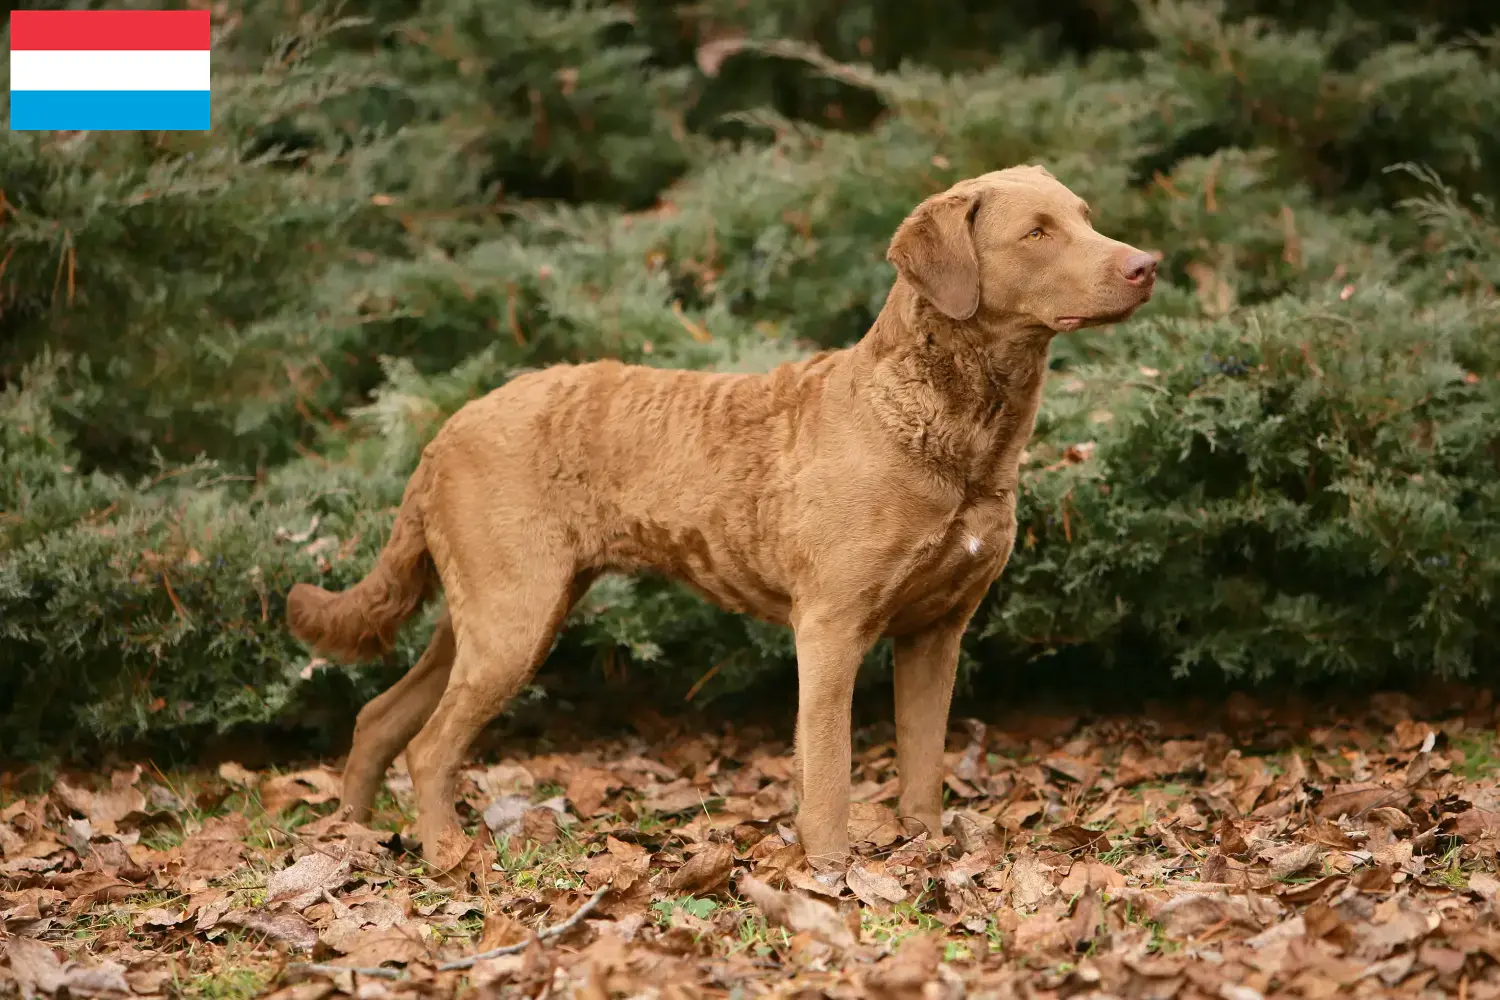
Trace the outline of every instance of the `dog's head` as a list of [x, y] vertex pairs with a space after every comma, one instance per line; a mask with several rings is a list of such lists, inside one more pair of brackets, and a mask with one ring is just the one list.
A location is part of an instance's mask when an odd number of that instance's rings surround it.
[[949, 318], [963, 322], [980, 315], [1034, 322], [1059, 332], [1124, 320], [1152, 296], [1156, 260], [1148, 253], [1095, 232], [1087, 204], [1042, 167], [1021, 165], [962, 181], [921, 203], [900, 225], [892, 240], [886, 257], [916, 292]]

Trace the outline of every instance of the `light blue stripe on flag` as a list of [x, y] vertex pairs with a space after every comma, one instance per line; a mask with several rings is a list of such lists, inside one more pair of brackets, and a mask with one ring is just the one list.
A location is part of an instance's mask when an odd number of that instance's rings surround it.
[[71, 130], [109, 131], [118, 130], [210, 130], [210, 91], [109, 91], [10, 91], [10, 127], [12, 131]]

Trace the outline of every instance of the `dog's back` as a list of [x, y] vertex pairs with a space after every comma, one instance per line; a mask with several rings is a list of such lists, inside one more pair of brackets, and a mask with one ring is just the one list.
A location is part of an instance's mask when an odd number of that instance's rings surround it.
[[459, 410], [427, 449], [423, 464], [433, 471], [431, 500], [443, 517], [494, 517], [496, 510], [524, 514], [534, 530], [546, 523], [570, 536], [580, 571], [653, 569], [679, 577], [727, 607], [775, 621], [786, 621], [788, 568], [780, 562], [785, 549], [771, 537], [784, 530], [782, 498], [806, 450], [798, 446], [798, 432], [828, 403], [827, 381], [838, 352], [828, 352], [763, 373], [715, 373], [632, 366], [610, 361], [561, 366], [526, 374]]

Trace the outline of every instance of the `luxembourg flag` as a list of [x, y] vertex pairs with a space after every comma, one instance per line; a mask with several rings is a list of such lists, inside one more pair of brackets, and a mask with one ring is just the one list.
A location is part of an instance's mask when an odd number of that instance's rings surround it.
[[17, 11], [10, 16], [10, 129], [16, 131], [85, 130], [210, 130], [210, 24], [208, 11], [105, 10], [101, 11]]

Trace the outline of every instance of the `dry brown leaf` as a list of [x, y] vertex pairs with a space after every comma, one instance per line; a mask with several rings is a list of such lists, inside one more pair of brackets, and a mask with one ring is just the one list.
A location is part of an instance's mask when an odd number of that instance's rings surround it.
[[343, 942], [344, 957], [335, 963], [361, 967], [379, 967], [387, 963], [405, 965], [428, 956], [428, 949], [423, 937], [421, 925], [409, 921], [394, 926], [361, 930]]
[[508, 794], [496, 798], [483, 812], [483, 820], [493, 835], [502, 839], [520, 831], [523, 816], [531, 806], [530, 796], [526, 794]]
[[520, 835], [523, 841], [544, 845], [554, 843], [558, 840], [560, 827], [559, 813], [555, 810], [547, 807], [530, 808], [521, 816]]
[[786, 880], [788, 872], [806, 864], [804, 849], [800, 843], [792, 843], [775, 849], [758, 859], [754, 869], [757, 877], [773, 885]]
[[804, 857], [801, 863], [788, 869], [785, 874], [786, 881], [793, 887], [812, 894], [825, 896], [832, 899], [839, 898], [845, 885], [844, 873], [836, 868], [814, 871], [809, 867]]
[[24, 841], [17, 836], [17, 845], [7, 852], [6, 857], [14, 861], [46, 858], [65, 849], [65, 845], [44, 830], [39, 830], [36, 835]]
[[185, 914], [189, 918], [194, 920], [194, 930], [199, 933], [204, 933], [214, 928], [221, 917], [233, 907], [233, 899], [228, 890], [220, 888], [207, 888], [191, 894]]
[[1068, 853], [1086, 852], [1100, 854], [1107, 853], [1111, 846], [1107, 835], [1101, 831], [1090, 830], [1078, 825], [1066, 825], [1053, 830], [1047, 837], [1048, 844], [1058, 850]]
[[1044, 900], [1058, 891], [1046, 875], [1039, 859], [1033, 852], [1027, 851], [1017, 857], [1009, 872], [1010, 905], [1021, 912], [1032, 910]]
[[220, 777], [231, 784], [247, 788], [254, 788], [259, 784], [260, 776], [234, 761], [225, 761], [219, 765], [217, 772]]
[[[882, 803], [867, 802], [863, 803], [851, 803], [848, 826], [850, 844], [868, 843], [879, 849], [888, 847], [903, 836], [903, 829], [895, 811]], [[934, 836], [941, 835], [941, 830], [929, 831]]]
[[1356, 848], [1356, 842], [1334, 822], [1327, 820], [1320, 820], [1303, 827], [1297, 833], [1298, 838], [1327, 848], [1338, 850], [1348, 850]]
[[604, 803], [611, 792], [622, 787], [622, 783], [610, 772], [595, 768], [580, 768], [571, 775], [568, 781], [565, 794], [578, 816], [588, 819], [604, 811]]
[[606, 836], [606, 853], [593, 855], [584, 859], [578, 868], [587, 872], [585, 882], [595, 888], [609, 883], [616, 892], [623, 893], [630, 889], [648, 873], [651, 856], [642, 846], [621, 841], [612, 836]]
[[994, 828], [993, 823], [982, 816], [965, 810], [955, 812], [951, 823], [954, 838], [960, 849], [968, 853], [974, 853], [988, 848], [990, 831]]
[[316, 805], [336, 800], [341, 793], [341, 778], [336, 774], [321, 767], [263, 779], [260, 788], [261, 805], [268, 815], [275, 816], [287, 808], [298, 803]]
[[125, 977], [125, 967], [111, 961], [105, 960], [84, 964], [72, 961], [62, 961], [49, 945], [25, 937], [11, 937], [5, 943], [5, 952], [10, 964], [10, 975], [20, 986], [23, 997], [35, 991], [53, 995], [63, 990], [74, 996], [94, 996], [131, 993], [131, 988]]
[[519, 943], [528, 939], [533, 933], [527, 926], [508, 914], [497, 912], [485, 916], [480, 939], [475, 949], [479, 953]]
[[669, 880], [668, 885], [674, 892], [701, 895], [711, 894], [726, 887], [733, 865], [733, 850], [730, 845], [721, 843], [709, 843], [690, 858]]
[[945, 943], [940, 935], [929, 933], [912, 934], [902, 941], [895, 954], [884, 959], [865, 973], [861, 980], [862, 994], [872, 1000], [956, 1000], [964, 995], [964, 985], [961, 978], [943, 962]]
[[1170, 898], [1156, 911], [1155, 918], [1169, 936], [1181, 939], [1189, 939], [1213, 928], [1231, 927], [1256, 928], [1256, 923], [1249, 907], [1242, 898], [1230, 896], [1222, 892], [1186, 892]]
[[1054, 899], [1045, 905], [1035, 914], [1021, 921], [1012, 933], [1013, 947], [1018, 954], [1071, 953], [1070, 935], [1071, 929], [1066, 905], [1063, 901]]
[[1278, 897], [1288, 903], [1295, 905], [1304, 905], [1328, 898], [1348, 884], [1348, 877], [1341, 875], [1332, 875], [1306, 884], [1286, 886], [1277, 892]]
[[187, 872], [204, 879], [218, 877], [239, 867], [244, 861], [246, 849], [243, 840], [249, 835], [249, 825], [243, 814], [232, 813], [206, 820], [201, 829], [188, 836], [178, 848]]
[[482, 791], [493, 798], [506, 793], [531, 793], [536, 786], [536, 778], [526, 766], [516, 762], [506, 761], [487, 768], [475, 778], [476, 783]]
[[111, 776], [111, 786], [107, 791], [95, 792], [73, 786], [60, 778], [53, 784], [53, 794], [72, 810], [86, 817], [95, 834], [110, 834], [116, 832], [118, 823], [130, 814], [144, 812], [146, 808], [146, 796], [136, 785], [142, 773], [141, 767], [137, 765], [130, 769], [115, 771]]
[[[1500, 947], [1495, 900], [1500, 898], [1500, 785], [1468, 778], [1443, 738], [1500, 718], [1491, 701], [1464, 705], [1463, 721], [1419, 722], [1415, 701], [1390, 701], [1372, 717], [1346, 704], [1327, 728], [1308, 728], [1306, 704], [1284, 711], [1248, 700], [1223, 706], [1231, 736], [1187, 737], [1219, 722], [1218, 713], [1164, 711], [1148, 723], [1113, 716], [1088, 727], [997, 723], [945, 761], [966, 802], [943, 813], [945, 837], [891, 821], [899, 786], [894, 743], [877, 743], [857, 753], [851, 771], [863, 805], [853, 814], [857, 856], [852, 867], [810, 866], [794, 841], [791, 757], [740, 733], [723, 740], [647, 720], [661, 763], [612, 745], [465, 770], [456, 793], [514, 839], [545, 842], [576, 822], [563, 797], [535, 806], [526, 791], [592, 771], [604, 777], [602, 809], [621, 808], [622, 819], [576, 826], [587, 888], [610, 887], [570, 941], [479, 964], [467, 979], [476, 989], [538, 995], [561, 975], [590, 999], [658, 992], [673, 1000], [743, 982], [747, 989], [932, 1000], [970, 995], [1210, 997], [1241, 1000], [1284, 993], [1310, 1000], [1423, 993], [1487, 997]], [[571, 854], [543, 850], [531, 879], [498, 873], [482, 886], [426, 886], [379, 870], [348, 853], [377, 854], [400, 846], [388, 833], [328, 816], [298, 828], [301, 859], [257, 841], [239, 812], [212, 821], [174, 849], [154, 849], [145, 812], [115, 822], [129, 831], [101, 836], [90, 817], [92, 783], [76, 777], [64, 791], [0, 807], [0, 980], [14, 979], [9, 939], [50, 940], [110, 958], [136, 994], [157, 996], [173, 990], [169, 961], [224, 944], [215, 927], [242, 927], [251, 947], [302, 950], [317, 936], [314, 961], [352, 966], [409, 965], [400, 981], [355, 976], [353, 986], [370, 1000], [401, 1000], [430, 978], [440, 941], [444, 958], [527, 940], [563, 897], [548, 868]], [[743, 854], [779, 923], [768, 952], [735, 949], [744, 912], [721, 906], [705, 919], [677, 908], [664, 924], [651, 906], [681, 894], [713, 895], [735, 877], [736, 844], [750, 845]], [[947, 963], [917, 936], [877, 966], [866, 964], [856, 921], [862, 910], [910, 900], [920, 886], [924, 913], [964, 947]], [[271, 994], [279, 1000], [330, 1000], [348, 974], [289, 976]], [[240, 878], [210, 888], [208, 879], [271, 860], [265, 904], [250, 907]], [[217, 810], [230, 783], [259, 785], [256, 774], [226, 767], [224, 780], [206, 782], [195, 806]], [[42, 979], [75, 972], [59, 947], [32, 955]], [[692, 811], [637, 830], [633, 813], [688, 804]], [[1232, 748], [1265, 741], [1308, 748], [1264, 758]], [[127, 773], [153, 808], [184, 809]], [[459, 941], [459, 922], [486, 914], [480, 940]], [[1097, 828], [1107, 828], [1121, 862], [1103, 865]], [[1173, 776], [1171, 784], [1122, 789], [1136, 776]], [[1450, 861], [1468, 874], [1466, 891], [1449, 887]], [[83, 977], [56, 991], [99, 996]], [[1156, 933], [1191, 946], [1152, 952]], [[93, 935], [75, 937], [80, 924], [112, 914]], [[359, 889], [338, 863], [345, 856], [360, 868]], [[320, 795], [316, 779], [298, 781], [297, 796]], [[1124, 747], [1118, 766], [1103, 770], [1112, 746]], [[696, 805], [709, 797], [726, 805], [710, 815]], [[893, 921], [904, 936], [913, 919], [899, 910]], [[991, 955], [987, 935], [996, 931], [1005, 952]], [[1032, 825], [1053, 846], [1033, 848]]]
[[1304, 843], [1278, 848], [1269, 855], [1269, 874], [1272, 879], [1280, 880], [1298, 874], [1318, 863], [1322, 853], [1322, 847], [1316, 843]]
[[1386, 958], [1394, 951], [1421, 939], [1439, 927], [1441, 919], [1436, 912], [1423, 912], [1412, 901], [1392, 899], [1395, 909], [1383, 922], [1361, 922], [1351, 929], [1354, 940], [1354, 953], [1362, 959], [1373, 961]]
[[908, 893], [898, 880], [888, 873], [883, 862], [877, 860], [866, 863], [853, 863], [845, 874], [845, 881], [852, 893], [866, 905], [878, 910], [883, 910], [907, 898]]
[[1452, 836], [1470, 844], [1477, 844], [1487, 839], [1492, 839], [1500, 834], [1500, 812], [1477, 808], [1472, 808], [1444, 819], [1441, 825], [1442, 833], [1446, 836]]
[[1003, 809], [1000, 816], [996, 821], [997, 825], [1013, 834], [1019, 832], [1029, 821], [1042, 814], [1046, 807], [1046, 802], [1034, 797], [1010, 803]]
[[1396, 749], [1406, 751], [1413, 751], [1422, 746], [1432, 732], [1431, 726], [1424, 722], [1419, 722], [1408, 719], [1403, 719], [1396, 722], [1392, 736], [1392, 742]]
[[283, 943], [295, 950], [310, 951], [316, 946], [317, 932], [303, 917], [295, 913], [269, 913], [261, 910], [247, 909], [235, 909], [225, 913], [217, 921], [219, 926], [235, 927], [263, 935], [270, 940]]
[[748, 875], [738, 881], [738, 890], [757, 907], [771, 924], [784, 927], [794, 932], [805, 933], [839, 950], [848, 950], [857, 946], [857, 942], [849, 927], [835, 908], [826, 903], [791, 893], [778, 891]]
[[1107, 891], [1123, 887], [1126, 883], [1124, 875], [1111, 866], [1094, 859], [1081, 859], [1073, 864], [1058, 888], [1063, 896], [1072, 897], [1088, 889]]
[[1371, 783], [1348, 787], [1324, 796], [1314, 808], [1315, 815], [1323, 819], [1336, 819], [1346, 815], [1352, 818], [1363, 817], [1369, 810], [1382, 806], [1404, 807], [1411, 797], [1409, 792]]
[[144, 928], [167, 928], [175, 926], [186, 919], [185, 914], [160, 907], [153, 907], [137, 913], [134, 917], [132, 922], [135, 929], [140, 930]]
[[283, 904], [294, 910], [303, 910], [321, 898], [325, 890], [335, 890], [348, 880], [351, 865], [347, 859], [316, 851], [308, 853], [288, 867], [268, 876], [266, 888], [268, 906]]
[[378, 855], [388, 850], [387, 844], [391, 838], [390, 832], [375, 829], [340, 818], [340, 812], [336, 811], [320, 819], [314, 820], [299, 828], [298, 832], [303, 838], [313, 841], [326, 848], [331, 848], [341, 856], [345, 853], [360, 853], [370, 855]]
[[665, 785], [652, 785], [647, 788], [641, 804], [646, 809], [654, 813], [666, 816], [693, 812], [703, 808], [706, 797], [702, 790], [693, 785], [686, 777]]
[[1081, 952], [1098, 934], [1103, 917], [1103, 908], [1098, 890], [1092, 886], [1087, 886], [1077, 900], [1068, 922], [1068, 940], [1074, 952]]
[[1483, 872], [1477, 872], [1470, 875], [1468, 881], [1468, 889], [1486, 900], [1493, 902], [1500, 893], [1500, 880], [1490, 874]]

